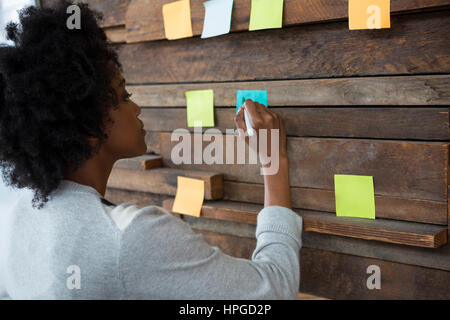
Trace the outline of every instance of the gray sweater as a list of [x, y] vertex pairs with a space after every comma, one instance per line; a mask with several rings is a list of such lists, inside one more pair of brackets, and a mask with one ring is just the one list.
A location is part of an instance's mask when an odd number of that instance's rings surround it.
[[299, 256], [301, 241], [302, 219], [290, 209], [279, 206], [266, 207], [259, 212], [256, 230], [257, 245], [250, 260], [231, 257], [216, 247], [208, 245], [200, 234], [193, 232], [189, 225], [159, 206], [139, 207], [121, 228], [103, 206], [100, 195], [94, 188], [67, 180], [63, 180], [57, 190], [52, 193], [49, 201], [42, 210], [33, 209], [31, 205], [31, 193], [23, 195], [7, 219], [3, 215], [0, 239], [0, 298], [5, 299], [296, 299], [300, 279]]

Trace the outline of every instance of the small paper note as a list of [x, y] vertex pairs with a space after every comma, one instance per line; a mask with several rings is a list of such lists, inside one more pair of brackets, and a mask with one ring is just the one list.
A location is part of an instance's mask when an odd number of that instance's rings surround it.
[[187, 91], [185, 92], [187, 108], [187, 123], [188, 127], [214, 127], [214, 95], [213, 90], [194, 90], [192, 91]]
[[249, 31], [257, 30], [277, 28], [281, 28], [282, 26], [283, 8], [284, 0], [252, 0], [251, 5], [251, 9], [249, 27]]
[[190, 6], [190, 0], [181, 0], [173, 2], [163, 5], [162, 10], [164, 23], [165, 33], [167, 39], [172, 40], [189, 37], [193, 36], [191, 21]]
[[336, 215], [344, 217], [353, 217], [375, 219], [375, 204], [374, 195], [373, 176], [346, 175], [334, 174], [336, 210]]
[[390, 28], [390, 0], [349, 0], [348, 6], [349, 28], [350, 30], [363, 29], [371, 29]]
[[172, 209], [172, 212], [194, 216], [199, 217], [201, 213], [201, 210], [204, 199], [204, 181], [202, 180], [178, 176], [177, 179], [177, 189], [175, 198]]
[[201, 38], [207, 38], [221, 35], [226, 34], [230, 32], [231, 20], [232, 14], [233, 0], [211, 0], [203, 3], [205, 10], [205, 16], [202, 35], [201, 34]]
[[255, 102], [257, 102], [266, 106], [267, 107], [268, 106], [267, 101], [267, 90], [237, 90], [236, 109], [236, 114], [237, 114], [240, 107], [244, 104], [245, 100], [250, 99]]

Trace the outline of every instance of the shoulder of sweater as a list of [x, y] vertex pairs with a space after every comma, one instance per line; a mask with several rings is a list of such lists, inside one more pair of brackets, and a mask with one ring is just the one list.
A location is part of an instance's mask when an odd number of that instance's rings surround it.
[[166, 214], [167, 212], [162, 208], [154, 205], [150, 206], [143, 207], [130, 203], [126, 202], [116, 205], [112, 204], [108, 204], [109, 201], [105, 200], [107, 201], [102, 201], [102, 205], [105, 210], [110, 216], [120, 230], [123, 231], [139, 216], [148, 213]]

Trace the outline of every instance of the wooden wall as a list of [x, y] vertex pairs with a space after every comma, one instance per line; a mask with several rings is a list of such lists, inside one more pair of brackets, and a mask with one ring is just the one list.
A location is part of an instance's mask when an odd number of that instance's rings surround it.
[[[103, 27], [119, 53], [129, 91], [142, 109], [141, 117], [147, 131], [148, 153], [160, 155], [164, 169], [150, 169], [139, 165], [116, 165], [108, 183], [107, 199], [116, 203], [127, 201], [143, 205], [158, 205], [170, 209], [176, 186], [176, 175], [198, 176], [209, 183], [209, 193], [205, 201], [201, 218], [183, 217], [195, 230], [202, 233], [207, 241], [234, 256], [249, 257], [255, 246], [254, 231], [257, 212], [264, 206], [263, 181], [257, 165], [174, 165], [169, 157], [173, 146], [169, 135], [175, 128], [187, 128], [184, 91], [195, 89], [214, 89], [216, 127], [225, 133], [225, 128], [234, 128], [235, 89], [264, 89], [268, 91], [268, 105], [283, 116], [288, 138], [288, 150], [293, 207], [304, 219], [303, 248], [301, 252], [301, 291], [329, 298], [398, 299], [450, 298], [450, 247], [447, 243], [450, 206], [448, 199], [450, 72], [450, 0], [391, 0], [391, 29], [348, 31], [347, 0], [285, 0], [283, 29], [248, 32], [250, 0], [235, 0], [231, 34], [208, 39], [200, 39], [204, 12], [201, 0], [191, 0], [194, 37], [173, 41], [165, 40], [161, 11], [162, 5], [172, 0], [89, 0], [90, 5], [104, 13]], [[377, 220], [368, 222], [357, 219], [336, 219], [335, 214], [333, 174], [357, 174], [374, 176]], [[366, 289], [366, 267], [372, 264], [380, 265], [382, 275], [382, 290]], [[42, 0], [42, 6], [50, 6], [54, 0]]]

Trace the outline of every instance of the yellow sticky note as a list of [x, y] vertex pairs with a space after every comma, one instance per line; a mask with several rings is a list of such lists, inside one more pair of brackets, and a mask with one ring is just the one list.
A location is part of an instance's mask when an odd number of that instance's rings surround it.
[[164, 23], [165, 33], [167, 39], [172, 40], [189, 37], [193, 36], [191, 21], [190, 6], [190, 0], [180, 0], [163, 5], [162, 10]]
[[335, 189], [336, 213], [337, 216], [353, 217], [375, 219], [375, 204], [374, 195], [373, 176], [345, 175], [336, 174], [334, 175]]
[[349, 30], [364, 29], [371, 29], [390, 28], [390, 0], [349, 0], [348, 4]]
[[282, 26], [283, 8], [284, 0], [251, 0], [251, 9], [249, 25], [249, 31], [267, 29], [277, 28], [281, 28]]
[[177, 176], [177, 190], [175, 198], [172, 209], [172, 212], [194, 216], [199, 217], [201, 213], [201, 210], [204, 198], [204, 180], [189, 178], [181, 176]]
[[190, 127], [214, 127], [214, 94], [213, 90], [194, 90], [185, 92], [187, 109], [187, 126]]

